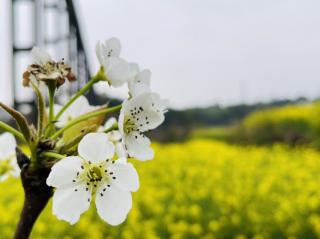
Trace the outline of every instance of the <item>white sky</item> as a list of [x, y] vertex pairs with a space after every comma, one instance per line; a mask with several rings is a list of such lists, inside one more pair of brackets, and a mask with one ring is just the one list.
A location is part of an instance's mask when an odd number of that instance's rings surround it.
[[[81, 11], [80, 18], [92, 69], [97, 69], [97, 61], [94, 54], [94, 47], [97, 40], [115, 36], [121, 39], [123, 47], [122, 56], [129, 61], [137, 62], [143, 68], [150, 68], [153, 74], [152, 89], [171, 101], [173, 107], [181, 108], [195, 106], [205, 106], [217, 103], [228, 104], [247, 102], [265, 101], [271, 99], [301, 96], [316, 97], [320, 96], [320, 1], [314, 0], [178, 0], [78, 0], [78, 6]], [[0, 54], [0, 78], [6, 77], [8, 67], [4, 55], [9, 53], [5, 45], [5, 37], [1, 37]], [[6, 13], [1, 5], [8, 0], [0, 2], [0, 35], [5, 36], [2, 20]], [[8, 98], [8, 93], [0, 79], [0, 99]], [[121, 90], [114, 95], [124, 95]]]

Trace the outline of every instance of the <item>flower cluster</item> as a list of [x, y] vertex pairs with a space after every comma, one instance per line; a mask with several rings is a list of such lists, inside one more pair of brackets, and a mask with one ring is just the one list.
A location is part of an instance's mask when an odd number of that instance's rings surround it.
[[[128, 62], [120, 58], [121, 46], [120, 41], [114, 37], [96, 45], [96, 54], [100, 64], [100, 69], [95, 76], [64, 105], [56, 105], [54, 94], [58, 88], [64, 84], [65, 80], [73, 81], [75, 78], [70, 67], [62, 61], [56, 62], [45, 52], [35, 47], [31, 53], [34, 59], [35, 63], [29, 66], [23, 75], [23, 86], [32, 86], [38, 97], [38, 129], [28, 123], [26, 119], [18, 112], [5, 106], [0, 105], [17, 120], [20, 132], [6, 125], [5, 129], [15, 135], [29, 147], [31, 153], [30, 160], [30, 168], [36, 169], [41, 166], [51, 169], [46, 181], [47, 185], [54, 188], [53, 203], [53, 214], [59, 218], [74, 224], [79, 220], [81, 214], [89, 208], [91, 200], [95, 201], [97, 211], [101, 218], [112, 225], [118, 225], [124, 221], [132, 206], [131, 192], [137, 191], [139, 187], [139, 180], [137, 172], [129, 160], [134, 159], [143, 161], [153, 159], [154, 153], [150, 146], [151, 142], [145, 133], [158, 127], [164, 120], [168, 105], [167, 101], [161, 99], [159, 95], [151, 91], [150, 84], [151, 72], [147, 69], [140, 71], [137, 64]], [[88, 90], [98, 81], [104, 81], [113, 87], [128, 86], [128, 97], [120, 106], [110, 107], [106, 105], [96, 106], [90, 105], [84, 94]], [[16, 142], [12, 134], [6, 133], [0, 136], [0, 180], [11, 174], [16, 176], [19, 171], [15, 154]], [[39, 87], [40, 82], [45, 82], [49, 92], [49, 104], [47, 109], [45, 100]], [[107, 114], [119, 111], [118, 119], [112, 117], [106, 120]]]

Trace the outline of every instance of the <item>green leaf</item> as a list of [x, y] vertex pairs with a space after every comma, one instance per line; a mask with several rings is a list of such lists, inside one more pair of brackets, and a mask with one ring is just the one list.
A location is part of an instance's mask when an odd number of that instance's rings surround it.
[[70, 142], [78, 136], [84, 133], [84, 132], [88, 133], [90, 132], [86, 132], [89, 128], [91, 132], [96, 131], [103, 121], [104, 117], [105, 116], [97, 116], [99, 117], [92, 118], [74, 125], [65, 131], [63, 135], [63, 142], [66, 144], [70, 143]]
[[[87, 134], [91, 132], [95, 132], [97, 130], [97, 126], [95, 125], [91, 125], [89, 126], [84, 127], [86, 128], [82, 128], [81, 132], [77, 136], [72, 139], [69, 139], [69, 141], [65, 142], [65, 140], [63, 140], [63, 144], [60, 149], [59, 152], [62, 153], [66, 153], [69, 151], [76, 150], [76, 147], [83, 137]], [[66, 138], [66, 135], [65, 136]]]
[[45, 102], [42, 94], [38, 87], [38, 86], [31, 82], [31, 84], [37, 96], [37, 100], [38, 114], [37, 124], [38, 136], [40, 138], [42, 134], [44, 125], [45, 106]]
[[28, 122], [26, 118], [21, 113], [10, 107], [6, 105], [1, 102], [0, 103], [0, 107], [1, 107], [9, 114], [14, 118], [19, 127], [21, 132], [24, 136], [27, 142], [29, 142], [31, 138], [31, 134]]

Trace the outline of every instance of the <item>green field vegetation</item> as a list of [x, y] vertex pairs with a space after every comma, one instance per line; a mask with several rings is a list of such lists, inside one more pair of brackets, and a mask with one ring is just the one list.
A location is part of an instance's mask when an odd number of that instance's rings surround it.
[[215, 127], [206, 127], [196, 128], [192, 130], [190, 135], [189, 138], [192, 139], [210, 139], [226, 141], [231, 141], [236, 134], [236, 132], [238, 128], [235, 126], [219, 126]]
[[[151, 132], [154, 139], [163, 142], [173, 142], [182, 141], [194, 134], [194, 130], [210, 128], [213, 126], [218, 127], [229, 125], [232, 125], [243, 120], [247, 116], [251, 113], [266, 109], [284, 107], [284, 106], [301, 104], [310, 102], [305, 98], [301, 97], [294, 100], [282, 99], [284, 100], [275, 100], [263, 103], [247, 104], [239, 104], [228, 106], [213, 105], [208, 107], [192, 108], [181, 110], [170, 109], [166, 114], [166, 120], [159, 128]], [[196, 135], [207, 138], [215, 135], [212, 131], [205, 135], [205, 132], [199, 132], [201, 133]], [[102, 100], [100, 104], [104, 104]], [[220, 132], [217, 136], [221, 136]]]
[[260, 110], [252, 113], [247, 116], [241, 121], [231, 126], [225, 126], [201, 128], [197, 128], [192, 131], [191, 138], [214, 139], [222, 140], [235, 143], [264, 144], [283, 143], [293, 146], [296, 145], [310, 145], [320, 149], [320, 103], [311, 103], [307, 104], [293, 105]]
[[241, 126], [243, 137], [250, 142], [263, 143], [283, 142], [292, 145], [310, 143], [315, 144], [319, 146], [320, 130], [320, 103], [313, 103], [315, 104], [296, 105], [260, 111], [251, 114], [245, 118]]
[[[267, 147], [245, 146], [232, 146], [226, 143], [208, 140], [194, 140], [181, 144], [155, 145], [156, 157], [152, 162], [134, 162], [140, 175], [141, 188], [134, 196], [133, 209], [130, 213], [127, 221], [119, 227], [112, 227], [106, 224], [97, 216], [94, 207], [82, 216], [80, 221], [74, 226], [58, 220], [51, 213], [51, 202], [37, 222], [31, 238], [60, 239], [74, 238], [93, 239], [155, 239], [159, 238], [172, 239], [215, 239], [235, 238], [239, 239], [252, 238], [256, 239], [271, 238], [305, 238], [320, 238], [320, 153], [310, 148], [291, 148], [286, 146], [276, 145]], [[0, 184], [0, 239], [11, 238], [17, 221], [22, 202], [23, 195], [19, 180], [13, 179]]]

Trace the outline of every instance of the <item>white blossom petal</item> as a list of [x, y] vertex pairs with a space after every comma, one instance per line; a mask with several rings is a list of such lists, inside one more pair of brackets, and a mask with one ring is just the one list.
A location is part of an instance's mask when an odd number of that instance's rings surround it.
[[119, 39], [114, 37], [107, 39], [104, 43], [104, 48], [105, 54], [106, 54], [111, 57], [119, 57], [121, 50], [121, 44]]
[[79, 184], [72, 187], [64, 188], [58, 188], [55, 192], [53, 196], [53, 214], [57, 216], [60, 220], [64, 220], [72, 224], [76, 223], [79, 219], [81, 214], [89, 209], [91, 198], [91, 192], [86, 190], [86, 185]]
[[114, 146], [109, 140], [107, 135], [103, 133], [89, 133], [81, 140], [78, 146], [78, 151], [79, 155], [85, 159], [85, 160], [90, 161], [93, 163], [98, 163], [103, 161], [107, 159], [111, 159], [113, 157], [114, 153]]
[[66, 111], [68, 114], [74, 116], [78, 116], [88, 112], [90, 110], [89, 107], [90, 106], [88, 101], [86, 97], [82, 95], [74, 101], [71, 105]]
[[141, 94], [150, 92], [150, 87], [151, 71], [149, 70], [143, 70], [142, 72], [138, 73], [134, 79], [130, 81], [129, 80], [128, 86], [130, 93], [132, 97], [135, 97]]
[[159, 112], [165, 113], [166, 112], [169, 105], [169, 101], [168, 100], [164, 100], [160, 99], [160, 98], [159, 94], [153, 93], [149, 96], [151, 96], [152, 101], [154, 105], [153, 104], [153, 108]]
[[147, 92], [133, 98], [129, 100], [127, 100], [127, 104], [126, 107], [128, 108], [132, 108], [138, 106], [138, 105], [143, 107], [146, 108], [150, 108], [153, 110], [158, 111], [161, 113], [166, 109], [168, 101], [166, 100], [161, 100], [159, 94], [151, 92]]
[[31, 55], [34, 60], [35, 60], [37, 64], [41, 65], [45, 65], [48, 62], [53, 61], [50, 55], [46, 52], [37, 47], [33, 47], [31, 51]]
[[[54, 104], [54, 110], [55, 116], [62, 108], [62, 106], [58, 104]], [[49, 114], [49, 108], [46, 109], [48, 114]]]
[[108, 61], [108, 63], [105, 67], [105, 72], [107, 77], [110, 84], [115, 87], [119, 87], [134, 77], [136, 73], [133, 69], [131, 64], [120, 58], [116, 57], [110, 57]]
[[129, 63], [130, 65], [131, 74], [131, 78], [129, 80], [128, 78], [128, 83], [133, 81], [139, 72], [140, 71], [139, 69], [139, 65], [135, 63]]
[[118, 158], [116, 161], [117, 163], [121, 164], [125, 164], [129, 161], [127, 161], [127, 157], [120, 157], [122, 158]]
[[6, 132], [0, 135], [0, 160], [6, 159], [14, 154], [15, 154], [15, 149], [17, 145], [15, 137], [10, 133]]
[[120, 111], [118, 121], [118, 125], [119, 131], [122, 136], [123, 138], [125, 134], [124, 129], [124, 118], [126, 113], [128, 113], [126, 109], [125, 108], [126, 104], [126, 100], [125, 100], [122, 105], [122, 107]]
[[109, 167], [108, 170], [114, 173], [113, 175], [117, 178], [111, 182], [115, 185], [121, 190], [134, 192], [138, 190], [139, 188], [139, 178], [137, 172], [131, 163], [126, 163], [120, 162], [119, 164], [118, 159], [114, 164]]
[[101, 42], [99, 41], [98, 41], [95, 48], [96, 55], [99, 61], [100, 65], [105, 65], [106, 58], [104, 54], [104, 49], [102, 48], [104, 48]]
[[106, 121], [104, 125], [104, 129], [107, 130], [113, 127], [113, 124], [114, 126], [117, 122], [117, 121], [115, 117], [112, 117], [110, 118]]
[[[116, 186], [112, 185], [111, 187], [107, 187], [105, 192], [102, 191], [102, 187], [98, 192], [96, 196], [96, 206], [99, 216], [108, 223], [114, 226], [121, 224], [126, 218], [128, 213], [132, 207], [132, 198], [131, 193], [127, 191], [123, 191], [117, 188]], [[102, 193], [102, 197], [100, 193]]]
[[47, 179], [47, 185], [59, 188], [60, 187], [64, 187], [69, 186], [73, 184], [73, 181], [76, 177], [78, 172], [82, 171], [81, 166], [83, 161], [84, 160], [79, 157], [75, 156], [71, 156], [63, 159], [54, 164], [49, 175]]
[[112, 131], [107, 133], [107, 135], [110, 141], [115, 142], [119, 141], [120, 139], [121, 141], [121, 135], [119, 131], [118, 130], [114, 130]]
[[125, 136], [125, 143], [129, 156], [133, 157], [142, 161], [149, 160], [153, 158], [154, 156], [154, 152], [150, 146], [151, 143], [148, 137], [142, 135], [137, 132], [131, 132], [131, 133]]
[[119, 39], [113, 37], [113, 38], [108, 39], [102, 43], [100, 41], [96, 44], [96, 48], [95, 49], [97, 57], [101, 65], [105, 66], [108, 65], [108, 59], [111, 57], [119, 57], [121, 50], [121, 45]]
[[[56, 124], [60, 128], [64, 126], [70, 121], [79, 116], [85, 114], [98, 108], [99, 107], [94, 106], [90, 106], [88, 101], [86, 97], [85, 96], [81, 96], [75, 100], [65, 111], [61, 116]], [[62, 106], [58, 105], [55, 105], [55, 114], [56, 114], [61, 110]]]
[[126, 152], [125, 147], [123, 143], [121, 142], [119, 142], [115, 144], [115, 150], [116, 154], [118, 157], [119, 158], [127, 158], [127, 150]]

